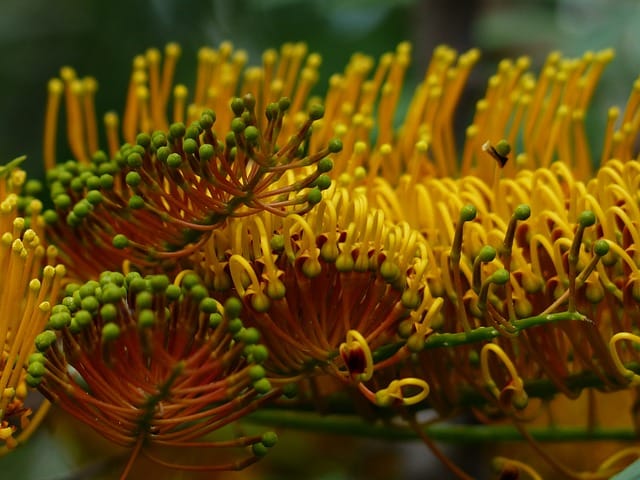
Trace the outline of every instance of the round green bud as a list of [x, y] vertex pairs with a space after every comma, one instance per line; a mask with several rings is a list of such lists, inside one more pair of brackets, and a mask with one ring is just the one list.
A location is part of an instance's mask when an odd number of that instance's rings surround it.
[[214, 112], [210, 110], [203, 112], [200, 118], [199, 123], [201, 128], [205, 130], [211, 129], [216, 120], [216, 116]]
[[99, 283], [92, 281], [88, 281], [77, 289], [79, 293], [81, 299], [83, 299], [90, 296], [94, 296], [95, 294], [96, 287], [99, 286]]
[[92, 190], [88, 192], [86, 196], [86, 200], [90, 205], [94, 206], [99, 204], [103, 201], [103, 197], [100, 191], [96, 190]]
[[170, 283], [169, 278], [165, 275], [154, 275], [149, 278], [149, 284], [153, 292], [157, 292], [158, 293], [166, 291], [167, 288]]
[[100, 177], [96, 175], [91, 175], [93, 176], [88, 177], [86, 181], [85, 182], [87, 189], [92, 190], [96, 190], [100, 188], [101, 188], [100, 179]]
[[228, 325], [228, 331], [233, 334], [239, 333], [242, 328], [243, 328], [243, 324], [241, 319], [239, 318], [233, 318], [229, 320]]
[[98, 165], [105, 162], [109, 161], [109, 159], [106, 153], [102, 150], [97, 150], [99, 151], [94, 152], [91, 159], [94, 164]]
[[508, 156], [511, 151], [511, 149], [510, 145], [506, 140], [502, 139], [497, 143], [495, 147], [495, 151], [501, 156], [504, 157]]
[[202, 284], [198, 275], [194, 273], [189, 273], [184, 276], [182, 280], [182, 286], [187, 290], [191, 290], [194, 286]]
[[168, 158], [171, 153], [171, 149], [170, 148], [166, 146], [162, 146], [157, 149], [156, 154], [157, 157], [160, 162], [165, 163], [167, 162]]
[[581, 227], [584, 228], [594, 225], [596, 221], [596, 217], [593, 211], [586, 210], [582, 212], [581, 212], [578, 218], [578, 222]]
[[84, 310], [78, 310], [73, 318], [77, 324], [81, 327], [85, 327], [89, 325], [92, 321], [92, 316], [91, 312]]
[[135, 305], [137, 310], [147, 309], [151, 308], [153, 303], [153, 293], [146, 291], [140, 291], [136, 296]]
[[198, 284], [200, 285], [196, 285], [190, 289], [189, 293], [195, 301], [200, 301], [208, 296], [208, 292], [206, 288], [202, 285]]
[[250, 93], [246, 93], [242, 98], [244, 106], [247, 110], [252, 110], [254, 109], [256, 104], [256, 100], [254, 95]]
[[125, 180], [126, 184], [132, 187], [136, 187], [141, 183], [142, 179], [141, 175], [137, 172], [135, 171], [131, 171], [126, 174]]
[[114, 179], [112, 175], [110, 174], [105, 173], [100, 176], [100, 188], [107, 190], [109, 190], [113, 188], [114, 183]]
[[179, 168], [182, 163], [182, 158], [180, 154], [174, 152], [174, 153], [169, 154], [169, 155], [166, 160], [167, 164], [170, 168]]
[[104, 325], [102, 329], [102, 335], [101, 337], [103, 342], [107, 342], [116, 340], [120, 334], [120, 328], [117, 324], [113, 322], [109, 322]]
[[166, 298], [170, 301], [174, 301], [179, 299], [182, 292], [179, 286], [173, 284], [169, 284], [171, 285], [168, 285], [165, 291]]
[[139, 168], [142, 166], [143, 162], [142, 156], [136, 152], [133, 152], [127, 156], [127, 165], [131, 168]]
[[40, 384], [42, 381], [42, 376], [36, 377], [33, 376], [29, 374], [28, 373], [25, 377], [25, 382], [29, 388], [37, 388]]
[[150, 135], [146, 133], [139, 133], [136, 137], [136, 144], [146, 149], [147, 148], [151, 145], [152, 140]]
[[[110, 175], [114, 175], [120, 170], [121, 166], [118, 164], [114, 162], [105, 162], [98, 167], [97, 173], [101, 175], [107, 174]], [[128, 164], [125, 160], [124, 164]]]
[[128, 207], [133, 210], [136, 210], [144, 208], [145, 204], [145, 200], [140, 196], [138, 195], [132, 195], [129, 199], [128, 203]]
[[251, 350], [251, 354], [253, 361], [257, 364], [262, 364], [267, 360], [268, 356], [268, 350], [266, 346], [259, 344], [257, 345], [253, 345]]
[[502, 285], [508, 282], [510, 277], [510, 274], [508, 270], [502, 268], [497, 270], [490, 276], [490, 280], [494, 283], [497, 284]]
[[287, 97], [282, 97], [278, 102], [278, 107], [281, 112], [285, 112], [286, 111], [290, 108], [291, 102], [289, 98]]
[[315, 188], [310, 189], [307, 195], [307, 202], [311, 205], [315, 205], [319, 203], [322, 199], [322, 195], [321, 190], [317, 187], [313, 187]]
[[55, 332], [51, 330], [46, 330], [36, 336], [35, 341], [36, 349], [40, 352], [44, 352], [57, 340], [57, 336]]
[[233, 112], [235, 116], [239, 116], [244, 112], [245, 106], [243, 101], [242, 98], [236, 97], [234, 97], [230, 102], [230, 107]]
[[61, 312], [59, 313], [55, 313], [51, 315], [49, 319], [48, 326], [49, 327], [55, 330], [59, 330], [69, 325], [71, 321], [71, 315], [68, 313]]
[[269, 432], [265, 432], [262, 436], [262, 441], [261, 443], [265, 445], [268, 448], [275, 446], [278, 440], [278, 437], [276, 433], [271, 431]]
[[183, 142], [183, 147], [184, 151], [188, 154], [195, 154], [198, 150], [198, 145], [197, 141], [192, 138], [186, 138]]
[[466, 205], [461, 209], [460, 214], [460, 220], [461, 222], [465, 222], [474, 220], [477, 214], [477, 212], [476, 208], [472, 205]]
[[259, 131], [256, 126], [250, 125], [245, 128], [244, 133], [246, 139], [250, 144], [254, 144], [258, 140], [259, 136]]
[[121, 234], [116, 234], [113, 238], [112, 243], [114, 247], [118, 249], [122, 249], [126, 248], [129, 244], [128, 238], [125, 235]]
[[248, 372], [250, 379], [254, 382], [261, 379], [265, 377], [266, 373], [264, 367], [260, 365], [254, 365], [250, 367], [249, 366]]
[[380, 266], [380, 269], [379, 269], [381, 277], [388, 283], [390, 283], [397, 279], [400, 275], [400, 269], [396, 263], [390, 260], [385, 259]]
[[212, 158], [213, 158], [215, 154], [215, 150], [213, 146], [209, 144], [204, 144], [199, 147], [199, 156], [201, 161], [208, 161]]
[[138, 326], [141, 328], [150, 328], [154, 326], [156, 321], [156, 317], [154, 311], [150, 309], [144, 309], [139, 312], [138, 317]]
[[320, 104], [315, 104], [310, 107], [309, 112], [309, 118], [313, 121], [321, 119], [324, 115], [325, 111], [324, 106]]
[[411, 289], [407, 289], [402, 293], [401, 298], [402, 305], [406, 308], [412, 310], [417, 308], [420, 304], [422, 300], [419, 293]]
[[103, 320], [107, 322], [113, 322], [117, 317], [118, 312], [116, 306], [111, 303], [103, 305], [100, 309], [100, 314]]
[[218, 308], [217, 303], [213, 298], [209, 297], [205, 297], [200, 301], [199, 308], [201, 312], [210, 314], [218, 312]]
[[269, 392], [271, 389], [271, 385], [268, 379], [266, 378], [262, 378], [253, 382], [253, 386], [257, 393], [261, 394], [265, 394]]
[[169, 128], [169, 132], [172, 138], [177, 139], [177, 138], [181, 138], [185, 135], [186, 129], [185, 125], [180, 122], [176, 122], [178, 123], [173, 123]]
[[130, 279], [128, 283], [128, 288], [131, 293], [135, 294], [139, 292], [147, 291], [149, 288], [149, 284], [147, 280], [139, 276], [138, 277]]
[[48, 209], [44, 211], [42, 215], [44, 220], [47, 225], [52, 225], [58, 222], [59, 218], [58, 213], [54, 210]]
[[522, 221], [526, 220], [530, 217], [531, 213], [531, 209], [529, 205], [523, 204], [517, 206], [514, 212], [514, 216], [517, 220]]
[[39, 352], [35, 352], [37, 353], [33, 353], [28, 357], [27, 361], [30, 366], [33, 363], [44, 363], [46, 358], [45, 355]]
[[98, 301], [95, 296], [87, 296], [87, 297], [81, 299], [81, 308], [90, 312], [94, 312], [97, 311], [100, 305]]
[[209, 327], [214, 329], [218, 327], [222, 322], [223, 316], [219, 313], [211, 313], [209, 317]]
[[335, 139], [331, 139], [328, 143], [328, 149], [330, 153], [339, 153], [343, 148], [343, 144], [341, 140], [337, 138], [333, 138]]
[[264, 457], [268, 452], [268, 448], [261, 442], [259, 442], [252, 445], [252, 453], [257, 457]]
[[61, 194], [56, 196], [53, 200], [53, 202], [56, 208], [63, 210], [70, 208], [71, 204], [71, 198], [66, 194]]
[[481, 249], [478, 255], [479, 260], [484, 263], [490, 262], [495, 259], [496, 255], [496, 251], [494, 247], [488, 245], [484, 245]]
[[73, 174], [67, 171], [60, 171], [59, 176], [58, 174], [58, 179], [61, 184], [65, 186], [68, 186], [73, 178]]
[[333, 161], [329, 158], [325, 157], [318, 161], [317, 166], [318, 171], [321, 173], [325, 173], [331, 171], [333, 168]]
[[83, 190], [85, 185], [84, 181], [80, 178], [76, 177], [71, 180], [70, 185], [70, 189], [76, 192], [79, 192]]
[[37, 196], [41, 193], [43, 188], [42, 184], [39, 180], [33, 179], [28, 179], [24, 186], [24, 193], [29, 196]]
[[70, 313], [70, 312], [69, 308], [65, 305], [61, 304], [60, 304], [53, 306], [51, 309], [51, 314], [66, 313]]
[[244, 329], [239, 332], [239, 338], [244, 344], [250, 345], [257, 344], [260, 339], [260, 333], [257, 329], [253, 327], [249, 327]]
[[331, 178], [326, 174], [322, 174], [316, 179], [315, 183], [316, 187], [320, 190], [325, 190], [329, 188], [331, 184]]
[[235, 134], [239, 134], [243, 132], [245, 130], [246, 126], [244, 122], [239, 118], [234, 118], [231, 122], [231, 129]]
[[[198, 122], [192, 122], [186, 129], [184, 138], [187, 139], [193, 140], [197, 140], [202, 132], [202, 130]], [[183, 149], [184, 147], [184, 141], [183, 143]]]
[[274, 234], [274, 235], [270, 240], [270, 248], [275, 251], [281, 251], [284, 247], [284, 236], [280, 234]]
[[151, 140], [153, 147], [157, 150], [162, 147], [167, 145], [167, 140], [166, 136], [163, 131], [162, 133], [161, 131], [157, 131], [152, 134]]
[[124, 297], [126, 293], [125, 289], [116, 285], [112, 284], [108, 284], [103, 287], [101, 299], [103, 303], [115, 303], [119, 301]]
[[271, 103], [269, 104], [268, 104], [265, 110], [265, 115], [268, 121], [276, 118], [278, 114], [278, 105], [275, 103]]
[[235, 318], [239, 316], [241, 312], [242, 308], [242, 302], [236, 297], [230, 297], [224, 304], [224, 314], [229, 318]]
[[593, 248], [594, 254], [600, 257], [604, 256], [608, 253], [610, 248], [609, 244], [606, 240], [600, 239], [595, 242]]
[[69, 226], [73, 227], [77, 227], [82, 224], [82, 222], [81, 218], [77, 216], [74, 212], [69, 212], [67, 216], [66, 217], [66, 221]]

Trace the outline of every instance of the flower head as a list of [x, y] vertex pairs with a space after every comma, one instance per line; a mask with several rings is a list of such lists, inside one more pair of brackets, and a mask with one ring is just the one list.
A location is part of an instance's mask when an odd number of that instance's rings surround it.
[[[114, 272], [104, 272], [98, 281], [90, 281], [82, 285], [68, 284], [63, 301], [52, 308], [47, 330], [37, 336], [35, 342], [39, 352], [30, 357], [28, 382], [61, 407], [114, 443], [132, 449], [132, 454], [123, 474], [124, 479], [139, 453], [167, 467], [200, 470], [238, 469], [255, 461], [275, 442], [270, 435], [242, 437], [231, 440], [207, 441], [202, 438], [246, 414], [274, 395], [261, 365], [269, 353], [259, 342], [259, 332], [254, 328], [245, 328], [239, 317], [242, 304], [232, 297], [223, 305], [214, 300], [195, 274], [184, 272], [171, 282], [163, 275], [143, 277], [134, 273], [126, 275]], [[164, 447], [191, 448], [240, 448], [250, 446], [249, 455], [219, 464], [190, 466], [178, 465], [162, 459], [152, 450]]]
[[23, 156], [0, 168], [0, 264], [3, 274], [0, 278], [0, 343], [2, 347], [0, 359], [0, 441], [3, 453], [26, 440], [48, 410], [48, 403], [41, 404], [34, 418], [30, 419], [31, 409], [24, 403], [28, 392], [25, 382], [27, 359], [35, 350], [33, 343], [35, 337], [46, 325], [51, 304], [57, 297], [65, 271], [63, 266], [50, 264], [56, 258], [56, 248], [46, 247], [41, 239], [42, 233], [41, 202], [28, 196], [21, 197], [22, 191], [33, 190], [33, 184], [26, 188], [26, 174], [17, 166], [24, 160]]
[[[170, 46], [162, 69], [155, 49], [136, 59], [122, 124], [126, 145], [120, 149], [114, 114], [106, 118], [109, 154], [89, 155], [95, 148], [91, 94], [95, 83], [76, 80], [69, 70], [51, 84], [45, 149], [56, 212], [47, 215], [52, 238], [73, 237], [65, 254], [78, 272], [98, 272], [105, 256], [111, 269], [130, 263], [142, 271], [193, 269], [202, 280], [213, 306], [239, 296], [250, 329], [258, 327], [271, 354], [260, 368], [278, 386], [288, 382], [312, 383], [311, 394], [324, 398], [318, 385], [328, 379], [333, 391], [354, 387], [377, 406], [396, 409], [459, 478], [467, 477], [441, 454], [416, 421], [416, 411], [432, 406], [442, 417], [469, 411], [486, 423], [498, 416], [510, 419], [524, 437], [532, 441], [526, 426], [557, 392], [574, 399], [583, 388], [629, 391], [640, 383], [637, 361], [640, 274], [637, 189], [640, 177], [634, 141], [638, 133], [638, 88], [634, 88], [624, 114], [611, 109], [601, 155], [591, 153], [585, 129], [585, 114], [599, 77], [613, 54], [607, 50], [571, 60], [552, 53], [538, 76], [531, 72], [528, 58], [501, 62], [477, 107], [458, 156], [453, 126], [458, 100], [479, 54], [475, 49], [461, 55], [446, 47], [438, 48], [403, 117], [396, 112], [411, 48], [405, 43], [376, 61], [355, 54], [343, 74], [332, 75], [323, 109], [307, 101], [320, 59], [304, 49], [302, 45], [264, 54], [262, 67], [244, 69], [245, 55], [232, 53], [230, 45], [200, 51], [196, 87], [188, 107], [186, 88], [177, 85], [173, 93], [173, 119], [166, 116], [178, 48]], [[54, 316], [63, 323], [59, 335], [46, 331], [44, 339], [63, 341], [46, 349], [41, 390], [71, 406], [81, 398], [99, 420], [94, 426], [123, 445], [162, 441], [156, 430], [182, 443], [185, 430], [158, 413], [180, 398], [182, 381], [197, 389], [182, 373], [193, 356], [211, 346], [205, 338], [228, 339], [217, 352], [229, 355], [227, 380], [240, 381], [247, 399], [256, 396], [240, 371], [255, 358], [255, 349], [240, 350], [242, 340], [200, 320], [189, 285], [195, 277], [179, 274], [182, 300], [167, 301], [169, 290], [153, 291], [154, 277], [122, 280], [115, 288], [127, 290], [107, 306], [99, 282], [73, 290]], [[127, 403], [126, 434], [118, 436], [105, 421], [126, 407], [93, 397], [102, 375], [119, 364], [112, 352], [140, 354], [143, 376], [129, 379], [143, 390], [100, 393]], [[57, 109], [64, 92], [69, 143], [77, 161], [53, 166]], [[156, 327], [169, 318], [184, 318], [183, 330]], [[612, 474], [617, 456], [594, 474], [596, 479]], [[147, 282], [152, 293], [130, 290], [138, 280]], [[145, 343], [148, 335], [159, 338], [160, 354]], [[77, 251], [88, 249], [98, 261], [84, 262]], [[544, 458], [565, 475], [573, 473], [545, 454]], [[507, 473], [522, 464], [502, 461]], [[74, 380], [69, 372], [77, 372], [89, 388]], [[150, 361], [163, 367], [146, 373]], [[199, 403], [203, 415], [218, 416]], [[602, 158], [594, 174], [592, 158]]]
[[[117, 269], [125, 258], [150, 271], [160, 261], [184, 256], [196, 250], [211, 232], [232, 216], [246, 216], [264, 210], [280, 215], [305, 212], [320, 200], [321, 188], [328, 187], [326, 173], [332, 166], [327, 157], [341, 150], [340, 141], [319, 142], [312, 134], [312, 126], [325, 115], [323, 107], [316, 103], [306, 104], [309, 86], [318, 58], [312, 55], [307, 59], [307, 67], [298, 72], [303, 55], [298, 47], [295, 54], [283, 53], [278, 69], [274, 72], [275, 52], [267, 52], [263, 69], [248, 69], [242, 77], [242, 52], [231, 58], [226, 45], [217, 53], [207, 50], [201, 52], [197, 86], [193, 102], [187, 109], [188, 123], [183, 123], [185, 105], [174, 104], [175, 121], [167, 128], [165, 88], [170, 79], [163, 77], [163, 89], [158, 90], [157, 51], [148, 52], [146, 61], [136, 60], [133, 78], [147, 77], [150, 85], [134, 84], [138, 101], [128, 105], [124, 115], [124, 131], [129, 142], [117, 150], [110, 146], [110, 158], [105, 152], [85, 153], [96, 147], [90, 139], [84, 144], [83, 131], [95, 127], [81, 123], [92, 114], [92, 101], [86, 87], [67, 69], [63, 70], [64, 81], [52, 81], [46, 136], [55, 134], [59, 97], [64, 90], [67, 105], [69, 142], [77, 159], [55, 166], [53, 162], [53, 146], [49, 145], [45, 154], [55, 211], [46, 212], [54, 239], [76, 238], [64, 253], [71, 268], [98, 273], [104, 269]], [[216, 54], [216, 75], [208, 74], [210, 56]], [[176, 88], [176, 102], [186, 100], [185, 86]], [[175, 60], [172, 47], [168, 49], [167, 65]], [[87, 255], [87, 250], [100, 249], [102, 255]], [[82, 115], [74, 116], [75, 110], [84, 108]], [[108, 135], [113, 133], [107, 120]], [[205, 96], [202, 85], [208, 85]]]

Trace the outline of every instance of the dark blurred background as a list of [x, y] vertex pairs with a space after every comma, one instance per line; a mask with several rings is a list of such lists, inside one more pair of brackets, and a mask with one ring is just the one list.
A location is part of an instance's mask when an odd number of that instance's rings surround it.
[[636, 40], [640, 21], [640, 3], [635, 0], [540, 0], [536, 1], [476, 0], [236, 0], [121, 0], [99, 1], [75, 0], [0, 0], [0, 89], [2, 96], [0, 111], [0, 163], [22, 154], [28, 155], [28, 167], [33, 177], [40, 174], [42, 130], [47, 81], [64, 65], [72, 65], [81, 76], [92, 75], [100, 81], [97, 101], [99, 115], [110, 109], [122, 110], [132, 57], [152, 46], [163, 47], [168, 41], [178, 41], [184, 48], [177, 77], [188, 84], [194, 69], [197, 49], [204, 44], [216, 46], [225, 39], [250, 52], [250, 62], [259, 63], [261, 52], [268, 47], [277, 47], [284, 41], [304, 41], [323, 56], [322, 75], [314, 93], [322, 93], [329, 75], [343, 68], [352, 52], [359, 51], [376, 56], [395, 47], [398, 42], [409, 39], [414, 45], [413, 63], [408, 79], [410, 83], [420, 79], [434, 46], [444, 42], [461, 50], [479, 46], [483, 53], [482, 62], [475, 70], [466, 99], [468, 106], [460, 109], [460, 125], [467, 125], [473, 104], [481, 95], [486, 81], [499, 59], [508, 56], [530, 55], [537, 67], [550, 50], [558, 49], [569, 55], [577, 56], [590, 49], [615, 48], [617, 55], [598, 90], [590, 120], [598, 126], [598, 118], [604, 119], [603, 107], [624, 102], [634, 78], [640, 71], [640, 43]]
[[[501, 58], [530, 55], [536, 69], [551, 50], [560, 50], [568, 56], [580, 56], [585, 51], [614, 47], [617, 56], [606, 71], [587, 118], [593, 143], [597, 145], [609, 105], [623, 105], [635, 79], [640, 73], [640, 3], [636, 0], [461, 0], [234, 0], [0, 0], [0, 164], [25, 153], [29, 157], [26, 166], [32, 177], [42, 176], [42, 130], [47, 81], [64, 65], [72, 65], [81, 76], [92, 75], [98, 79], [97, 109], [100, 116], [109, 109], [122, 110], [132, 57], [150, 47], [163, 47], [168, 41], [179, 41], [183, 50], [177, 76], [180, 81], [191, 84], [198, 47], [205, 45], [217, 46], [224, 39], [249, 52], [250, 63], [259, 63], [262, 50], [289, 41], [304, 41], [324, 58], [315, 94], [322, 94], [330, 74], [342, 70], [354, 50], [377, 56], [407, 39], [413, 43], [413, 60], [405, 92], [412, 92], [411, 84], [421, 80], [433, 48], [444, 42], [462, 51], [476, 46], [482, 50], [482, 62], [475, 69], [457, 119], [462, 127], [470, 121], [473, 105], [482, 95], [487, 80]], [[423, 444], [392, 450], [388, 444], [354, 442], [344, 438], [332, 442], [296, 437], [283, 446], [273, 463], [285, 465], [276, 476], [264, 478], [370, 479], [394, 477], [390, 464], [403, 463], [404, 478], [441, 478]], [[64, 417], [54, 416], [36, 436], [33, 442], [13, 455], [0, 460], [0, 477], [31, 480], [93, 478], [115, 454], [84, 429], [75, 427]], [[469, 464], [482, 448], [476, 446], [462, 452]], [[306, 466], [322, 465], [313, 476]], [[293, 458], [310, 464], [290, 465]], [[226, 478], [252, 478], [250, 474], [240, 475]], [[178, 474], [170, 478], [195, 478]], [[59, 156], [68, 155], [63, 146]]]

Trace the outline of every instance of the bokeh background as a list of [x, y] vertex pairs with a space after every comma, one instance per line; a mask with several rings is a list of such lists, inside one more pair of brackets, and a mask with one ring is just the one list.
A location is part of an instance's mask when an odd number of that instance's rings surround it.
[[[592, 145], [597, 149], [608, 106], [623, 105], [635, 79], [640, 73], [640, 3], [636, 0], [458, 0], [233, 0], [0, 0], [0, 164], [24, 153], [28, 156], [26, 167], [32, 177], [42, 177], [42, 130], [47, 81], [64, 65], [72, 65], [81, 76], [92, 75], [98, 79], [97, 111], [122, 110], [132, 57], [152, 46], [161, 47], [170, 41], [178, 41], [183, 48], [177, 79], [189, 85], [194, 77], [197, 48], [229, 40], [249, 53], [250, 63], [259, 63], [262, 50], [289, 41], [305, 41], [311, 50], [323, 55], [322, 75], [314, 91], [321, 95], [332, 72], [341, 71], [354, 50], [377, 56], [408, 39], [413, 45], [414, 52], [405, 93], [409, 96], [415, 83], [421, 79], [433, 48], [444, 42], [462, 51], [476, 46], [482, 50], [482, 60], [472, 76], [457, 119], [462, 130], [470, 121], [474, 103], [481, 97], [487, 80], [502, 57], [531, 56], [534, 68], [539, 67], [550, 50], [559, 50], [570, 56], [580, 56], [585, 51], [614, 47], [617, 56], [605, 73], [587, 118]], [[401, 478], [442, 478], [423, 445], [392, 446], [379, 441], [357, 441], [302, 435], [278, 445], [267, 478], [351, 479]], [[112, 451], [83, 428], [72, 425], [67, 418], [53, 415], [32, 443], [0, 461], [0, 477], [33, 480], [114, 478], [120, 452]], [[471, 463], [482, 448], [473, 447], [459, 452]], [[59, 156], [69, 156], [62, 145]], [[254, 478], [250, 473], [233, 478]], [[195, 478], [178, 474], [169, 478]]]

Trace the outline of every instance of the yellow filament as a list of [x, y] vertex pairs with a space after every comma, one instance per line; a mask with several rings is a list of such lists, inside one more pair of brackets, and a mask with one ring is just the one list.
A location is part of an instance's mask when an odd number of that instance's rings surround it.
[[619, 332], [612, 336], [609, 342], [609, 348], [613, 362], [620, 374], [629, 381], [629, 386], [636, 386], [640, 385], [640, 375], [625, 367], [621, 360], [616, 344], [621, 341], [631, 341], [635, 346], [640, 346], [640, 337], [628, 332]]
[[340, 353], [344, 356], [348, 354], [350, 350], [361, 350], [365, 357], [365, 367], [364, 372], [356, 375], [351, 375], [351, 378], [357, 382], [368, 381], [373, 376], [374, 368], [372, 353], [368, 343], [359, 331], [352, 329], [347, 332], [346, 341], [341, 344], [339, 348]]
[[[387, 388], [376, 391], [376, 399], [379, 406], [384, 406], [393, 404], [394, 400], [399, 400], [403, 406], [408, 406], [418, 404], [428, 397], [430, 392], [430, 388], [428, 384], [425, 380], [413, 377], [410, 377], [391, 381]], [[403, 387], [416, 387], [419, 389], [417, 393], [408, 397], [402, 391]]]
[[47, 171], [53, 168], [56, 162], [56, 140], [58, 124], [58, 117], [60, 105], [60, 100], [64, 90], [64, 86], [63, 82], [56, 78], [49, 81], [44, 130], [43, 153], [45, 168]]
[[514, 399], [521, 396], [526, 398], [526, 393], [524, 390], [524, 384], [515, 367], [511, 360], [500, 346], [494, 343], [487, 343], [482, 349], [480, 354], [481, 374], [486, 387], [495, 398], [499, 400], [500, 393], [491, 375], [489, 367], [489, 354], [494, 353], [507, 369], [511, 378], [512, 383], [510, 387], [514, 389], [515, 395]]

